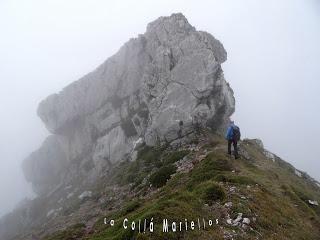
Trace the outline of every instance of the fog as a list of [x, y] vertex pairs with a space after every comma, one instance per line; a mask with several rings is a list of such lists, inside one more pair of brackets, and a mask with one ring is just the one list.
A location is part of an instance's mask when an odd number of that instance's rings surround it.
[[225, 76], [234, 90], [236, 99], [236, 113], [232, 117], [241, 128], [243, 137], [262, 138], [266, 148], [293, 164], [297, 168], [307, 172], [313, 177], [320, 180], [319, 141], [320, 134], [319, 113], [320, 66], [319, 62], [320, 50], [320, 1], [312, 0], [226, 1], [200, 1], [173, 0], [149, 1], [62, 0], [0, 0], [0, 7], [0, 134], [0, 216], [9, 211], [23, 198], [33, 196], [30, 186], [25, 182], [20, 166], [23, 159], [40, 146], [45, 137], [49, 134], [36, 114], [37, 104], [48, 95], [55, 92], [92, 70], [117, 51], [121, 45], [129, 39], [146, 30], [146, 24], [160, 16], [169, 15], [174, 12], [182, 12], [198, 30], [204, 30], [211, 33], [223, 43], [228, 53], [228, 60], [223, 65]]

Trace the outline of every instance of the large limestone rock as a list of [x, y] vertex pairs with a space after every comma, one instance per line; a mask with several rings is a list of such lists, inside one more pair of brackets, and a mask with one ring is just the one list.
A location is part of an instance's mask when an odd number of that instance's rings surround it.
[[[28, 158], [23, 166], [27, 178], [39, 192], [47, 192], [62, 179], [62, 172], [68, 170], [65, 165], [76, 162], [80, 165], [90, 166], [83, 174], [92, 174], [128, 156], [132, 153], [136, 141], [141, 138], [149, 145], [153, 145], [159, 142], [175, 140], [193, 132], [196, 127], [210, 127], [217, 130], [234, 111], [234, 102], [233, 92], [224, 78], [221, 66], [228, 56], [221, 43], [208, 33], [196, 30], [182, 14], [174, 14], [169, 17], [161, 17], [148, 25], [146, 33], [130, 40], [122, 46], [116, 54], [108, 59], [95, 70], [77, 81], [64, 88], [60, 93], [51, 95], [41, 102], [38, 109], [38, 114], [47, 128], [53, 135], [49, 139], [56, 139], [54, 144], [48, 140], [39, 150]], [[51, 143], [57, 151], [49, 150]], [[51, 168], [53, 172], [47, 174], [47, 168]], [[49, 188], [47, 182], [53, 183]]]
[[29, 157], [25, 159], [23, 163], [23, 167], [24, 173], [26, 180], [32, 182], [36, 193], [40, 194], [45, 191], [52, 186], [60, 183], [61, 176], [63, 168], [67, 167], [68, 163], [67, 154], [67, 150], [62, 147], [67, 145], [63, 143], [63, 139], [53, 135], [47, 138], [42, 145], [40, 149], [32, 153]]

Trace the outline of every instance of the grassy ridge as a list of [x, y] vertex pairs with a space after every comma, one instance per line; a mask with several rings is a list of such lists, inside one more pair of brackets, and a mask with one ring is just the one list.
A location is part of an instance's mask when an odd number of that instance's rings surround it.
[[[236, 161], [225, 154], [225, 142], [220, 136], [209, 136], [206, 142], [199, 142], [200, 150], [195, 152], [184, 149], [157, 148], [145, 147], [140, 150], [136, 162], [124, 162], [114, 169], [113, 175], [110, 181], [115, 185], [131, 185], [131, 191], [137, 193], [123, 203], [120, 209], [108, 212], [97, 221], [90, 233], [86, 233], [83, 225], [79, 225], [46, 238], [51, 240], [58, 239], [90, 239], [95, 240], [114, 239], [223, 239], [227, 233], [233, 233], [233, 239], [320, 239], [320, 207], [308, 205], [308, 199], [320, 201], [320, 194], [319, 190], [303, 179], [294, 174], [291, 167], [279, 159], [274, 162], [266, 157], [260, 147], [249, 141], [242, 144], [241, 148], [249, 155], [250, 159], [241, 158]], [[162, 233], [162, 219], [178, 222], [185, 219], [194, 220], [199, 218], [212, 219], [219, 219], [219, 225], [200, 231], [189, 231]], [[153, 218], [155, 225], [154, 232], [141, 233], [122, 228], [123, 218], [128, 218], [130, 222]], [[192, 171], [185, 173], [176, 173], [177, 169], [176, 162], [186, 156], [193, 161], [202, 153], [207, 153], [203, 159], [195, 162]], [[228, 213], [232, 219], [240, 212], [251, 220], [250, 228], [245, 230], [240, 227], [234, 227], [226, 223]], [[115, 226], [106, 225], [102, 222], [104, 218], [115, 220]], [[228, 210], [223, 206], [227, 202], [233, 202], [232, 207]]]

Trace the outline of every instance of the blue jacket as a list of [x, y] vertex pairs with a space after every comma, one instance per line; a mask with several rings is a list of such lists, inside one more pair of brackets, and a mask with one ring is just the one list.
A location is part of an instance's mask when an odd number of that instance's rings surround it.
[[232, 140], [233, 138], [233, 128], [235, 125], [234, 124], [230, 124], [227, 130], [225, 138], [228, 140]]

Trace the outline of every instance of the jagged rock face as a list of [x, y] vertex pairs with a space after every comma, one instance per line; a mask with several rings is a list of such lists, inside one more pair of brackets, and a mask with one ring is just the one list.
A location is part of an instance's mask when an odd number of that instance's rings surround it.
[[226, 59], [226, 53], [221, 43], [208, 33], [196, 30], [182, 14], [174, 14], [169, 17], [161, 17], [148, 25], [146, 33], [128, 41], [115, 55], [111, 57], [94, 71], [63, 89], [60, 93], [51, 95], [39, 104], [38, 114], [48, 129], [57, 139], [61, 139], [59, 148], [65, 150], [67, 155], [60, 156], [59, 150], [56, 157], [48, 157], [43, 153], [48, 148], [46, 144], [26, 161], [24, 169], [28, 180], [35, 184], [40, 180], [46, 182], [46, 176], [38, 166], [53, 166], [53, 176], [48, 175], [59, 182], [61, 174], [56, 174], [65, 169], [64, 163], [77, 161], [85, 166], [94, 166], [87, 169], [90, 174], [118, 161], [131, 154], [136, 141], [141, 138], [150, 145], [165, 141], [172, 141], [193, 132], [196, 126], [207, 126], [218, 129], [234, 111], [234, 102], [233, 92], [224, 78], [221, 65]]

